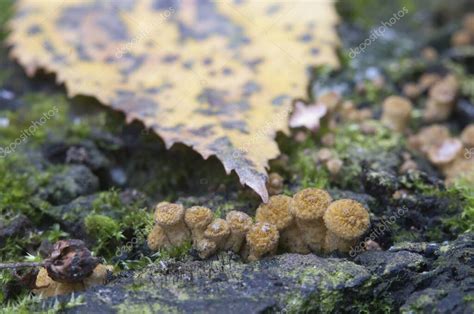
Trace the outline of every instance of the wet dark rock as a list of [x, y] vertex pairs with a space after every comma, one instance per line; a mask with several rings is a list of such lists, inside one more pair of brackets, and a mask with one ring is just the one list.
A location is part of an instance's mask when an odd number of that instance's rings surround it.
[[393, 252], [406, 251], [420, 254], [424, 255], [428, 257], [431, 257], [435, 255], [439, 255], [439, 250], [440, 246], [438, 243], [416, 242], [402, 242], [390, 247], [388, 251]]
[[[401, 244], [388, 251], [373, 251], [360, 254], [353, 262], [343, 258], [325, 258], [314, 255], [285, 254], [252, 263], [245, 264], [226, 253], [210, 260], [200, 261], [188, 257], [182, 261], [167, 260], [150, 265], [139, 271], [122, 273], [106, 286], [93, 288], [83, 293], [85, 303], [65, 310], [70, 313], [97, 311], [108, 313], [123, 310], [131, 311], [174, 312], [239, 313], [284, 312], [359, 312], [364, 310], [373, 312], [396, 311], [431, 313], [472, 313], [472, 300], [468, 298], [474, 291], [474, 235], [470, 233], [444, 244], [410, 243]], [[69, 296], [59, 297], [59, 302], [68, 302]], [[43, 302], [50, 305], [55, 299], [50, 299]], [[430, 254], [430, 247], [440, 253]]]
[[363, 253], [356, 257], [355, 262], [368, 268], [373, 273], [380, 276], [385, 276], [392, 277], [397, 275], [406, 270], [410, 270], [419, 271], [426, 264], [422, 255], [406, 251], [393, 252], [375, 251], [369, 251]]
[[375, 207], [376, 203], [376, 202], [375, 198], [370, 195], [362, 193], [357, 193], [350, 191], [341, 190], [335, 189], [329, 189], [329, 191], [328, 191], [334, 200], [343, 199], [352, 199], [362, 204], [367, 208], [371, 209], [371, 208]]
[[426, 313], [470, 313], [474, 312], [474, 300], [471, 298], [474, 293], [474, 234], [470, 233], [461, 236], [455, 241], [444, 244], [440, 247], [440, 257], [434, 261], [433, 265], [429, 271], [425, 274], [421, 274], [417, 279], [419, 283], [417, 291], [410, 296], [401, 308], [402, 311], [416, 311]]
[[[327, 259], [312, 255], [287, 254], [249, 264], [235, 262], [223, 255], [217, 260], [178, 262], [150, 266], [139, 273], [117, 280], [105, 287], [98, 287], [85, 293], [86, 303], [69, 311], [78, 313], [91, 310], [103, 312], [108, 312], [120, 309], [130, 310], [147, 308], [154, 312], [172, 312], [241, 313], [258, 313], [279, 310], [297, 311], [305, 307], [316, 310], [320, 307], [334, 307], [338, 309], [350, 308], [352, 301], [346, 291], [355, 291], [370, 281], [370, 275], [364, 268], [346, 260]], [[329, 304], [310, 301], [319, 299], [321, 294], [337, 297]]]
[[365, 191], [369, 194], [375, 197], [379, 198], [386, 197], [390, 197], [399, 187], [399, 183], [398, 179], [396, 175], [388, 171], [382, 170], [365, 169], [362, 174], [362, 180]]
[[454, 117], [456, 121], [460, 123], [461, 128], [463, 128], [469, 124], [474, 122], [474, 104], [471, 102], [465, 99], [460, 99], [457, 103], [454, 113]]
[[135, 204], [137, 210], [145, 207], [149, 207], [150, 203], [145, 195], [136, 190], [127, 189], [118, 193], [118, 197], [120, 201], [119, 207], [109, 206], [111, 204], [98, 204], [97, 201], [100, 197], [100, 193], [83, 196], [77, 198], [67, 204], [55, 206], [45, 209], [47, 215], [59, 223], [64, 229], [66, 231], [76, 238], [82, 238], [86, 237], [86, 234], [83, 221], [89, 214], [93, 213], [96, 206], [100, 206], [100, 213], [114, 219], [119, 219], [124, 214], [122, 209], [131, 204]]
[[44, 150], [45, 156], [48, 160], [54, 163], [79, 164], [84, 165], [94, 171], [108, 167], [109, 161], [101, 151], [97, 148], [93, 142], [89, 141], [83, 141], [80, 143], [71, 145], [64, 143], [55, 143], [47, 145]]
[[54, 175], [51, 179], [49, 184], [41, 190], [40, 194], [42, 198], [47, 200], [54, 205], [65, 204], [80, 196], [92, 194], [98, 190], [99, 186], [99, 180], [88, 168], [82, 165], [73, 165], [67, 167], [65, 170], [58, 174]]
[[20, 237], [24, 235], [32, 226], [32, 224], [29, 218], [22, 214], [20, 214], [8, 220], [0, 219], [0, 248], [4, 245], [6, 240], [13, 237]]

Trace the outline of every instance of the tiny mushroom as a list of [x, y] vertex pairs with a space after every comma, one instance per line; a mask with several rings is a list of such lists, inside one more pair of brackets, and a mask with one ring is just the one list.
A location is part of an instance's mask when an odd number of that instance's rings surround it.
[[448, 128], [444, 126], [440, 125], [432, 125], [427, 127], [422, 128], [419, 133], [410, 137], [409, 140], [409, 145], [414, 149], [418, 150], [426, 155], [430, 149], [434, 146], [438, 146], [446, 139], [450, 138], [450, 132]]
[[430, 46], [423, 48], [421, 52], [421, 55], [425, 60], [430, 61], [436, 61], [438, 58], [438, 53], [436, 49]]
[[157, 224], [156, 223], [153, 227], [153, 228], [149, 234], [148, 233], [147, 241], [148, 247], [153, 251], [157, 251], [164, 248], [168, 248], [171, 247], [171, 243], [169, 242], [167, 237], [162, 227]]
[[384, 125], [395, 131], [401, 132], [404, 131], [410, 119], [411, 114], [413, 107], [410, 101], [406, 98], [398, 96], [389, 96], [384, 100], [383, 105], [383, 112], [381, 120]]
[[463, 19], [463, 28], [470, 33], [473, 38], [474, 36], [474, 13], [469, 13], [468, 15], [467, 13]]
[[312, 188], [307, 188], [295, 194], [290, 208], [291, 212], [295, 218], [302, 237], [304, 241], [313, 252], [321, 252], [324, 242], [326, 230], [323, 220], [323, 216], [325, 212], [332, 200], [331, 196], [324, 190]]
[[452, 35], [451, 40], [451, 42], [452, 46], [457, 47], [467, 46], [470, 45], [471, 41], [471, 35], [468, 30], [462, 29], [457, 31]]
[[180, 204], [176, 204], [165, 202], [161, 202], [156, 206], [155, 215], [154, 215], [156, 224], [158, 224], [163, 230], [168, 240], [172, 246], [179, 246], [183, 244], [190, 239], [190, 232], [184, 221], [185, 208]]
[[245, 213], [240, 211], [230, 211], [226, 216], [226, 220], [229, 226], [230, 230], [230, 235], [225, 244], [224, 247], [225, 250], [231, 250], [237, 254], [240, 250], [245, 240], [245, 236], [252, 225], [252, 218]]
[[458, 83], [456, 78], [452, 75], [447, 75], [446, 77], [439, 81], [434, 84], [429, 90], [429, 96], [427, 101], [425, 110], [423, 116], [426, 121], [433, 122], [446, 120], [450, 115], [454, 107], [458, 89]]
[[248, 248], [249, 254], [247, 258], [250, 261], [255, 261], [260, 259], [265, 256], [269, 256], [275, 254], [278, 246], [279, 240], [279, 235], [278, 228], [274, 225], [264, 222], [257, 222], [250, 228], [246, 236], [246, 244]]
[[187, 209], [185, 215], [184, 219], [187, 226], [191, 231], [193, 244], [194, 248], [198, 250], [198, 245], [204, 237], [204, 233], [208, 225], [212, 222], [213, 218], [213, 212], [209, 208], [201, 206], [194, 206]]
[[461, 139], [463, 143], [465, 148], [469, 149], [474, 148], [474, 124], [471, 124], [464, 128], [464, 129], [461, 134]]
[[211, 222], [207, 227], [204, 233], [204, 242], [210, 242], [214, 243], [210, 245], [198, 246], [200, 249], [198, 250], [200, 258], [206, 258], [210, 256], [220, 249], [223, 249], [226, 242], [231, 233], [230, 227], [226, 220], [218, 218]]
[[354, 245], [356, 240], [366, 232], [370, 223], [369, 214], [362, 204], [350, 199], [341, 199], [330, 204], [324, 215], [324, 222], [327, 228], [327, 232], [325, 240], [324, 248], [326, 252], [338, 251], [343, 252], [349, 252], [352, 245]]
[[331, 159], [327, 161], [326, 165], [330, 174], [333, 176], [337, 176], [339, 173], [343, 165], [343, 161], [341, 159], [337, 158], [331, 158]]
[[256, 212], [256, 222], [266, 222], [276, 226], [280, 234], [280, 246], [283, 250], [295, 253], [307, 253], [309, 252], [306, 245], [302, 239], [300, 232], [295, 222], [292, 214], [290, 211], [290, 205], [292, 201], [291, 197], [283, 195], [271, 196], [267, 204], [264, 203], [259, 206]]
[[67, 282], [59, 282], [52, 279], [45, 268], [40, 269], [36, 278], [36, 288], [32, 290], [34, 294], [38, 295], [42, 298], [46, 298], [55, 296], [68, 294], [85, 290], [93, 286], [105, 284], [109, 273], [111, 273], [113, 268], [112, 266], [107, 266], [102, 264], [98, 264], [90, 275], [80, 282], [75, 282], [71, 283]]
[[422, 93], [422, 89], [418, 86], [418, 84], [410, 82], [411, 83], [406, 83], [403, 87], [403, 94], [406, 96], [411, 99], [416, 99]]
[[269, 176], [267, 184], [267, 188], [270, 195], [274, 195], [281, 194], [283, 190], [283, 179], [278, 173], [274, 172], [273, 172], [269, 174]]
[[444, 166], [454, 161], [458, 155], [462, 154], [462, 149], [463, 147], [462, 142], [458, 139], [454, 138], [450, 138], [443, 141], [440, 145], [434, 146], [428, 151], [428, 158], [433, 165], [440, 166]]

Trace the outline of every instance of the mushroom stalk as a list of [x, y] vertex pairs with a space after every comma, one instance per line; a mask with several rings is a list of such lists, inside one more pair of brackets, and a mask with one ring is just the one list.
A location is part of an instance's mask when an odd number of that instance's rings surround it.
[[179, 204], [174, 204], [166, 202], [162, 202], [157, 205], [155, 213], [155, 220], [158, 225], [162, 228], [165, 234], [167, 239], [172, 246], [179, 246], [183, 244], [190, 239], [191, 234], [186, 225], [184, 221], [184, 217], [185, 211], [183, 206]]
[[230, 250], [236, 253], [240, 251], [245, 240], [245, 237], [252, 224], [252, 220], [251, 217], [244, 213], [239, 211], [230, 211], [226, 216], [226, 220], [229, 226], [230, 230], [230, 235], [226, 242], [224, 246], [224, 250]]

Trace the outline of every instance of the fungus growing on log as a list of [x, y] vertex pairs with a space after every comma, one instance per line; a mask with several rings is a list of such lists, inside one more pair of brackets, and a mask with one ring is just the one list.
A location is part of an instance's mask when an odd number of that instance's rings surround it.
[[471, 124], [464, 128], [464, 129], [461, 134], [461, 140], [463, 143], [465, 148], [470, 149], [470, 148], [474, 148], [474, 124]]
[[302, 239], [300, 232], [290, 211], [290, 205], [292, 201], [291, 197], [283, 195], [271, 196], [267, 204], [264, 203], [259, 206], [256, 212], [256, 222], [266, 222], [276, 226], [280, 234], [280, 247], [286, 251], [296, 253], [307, 253], [309, 252], [306, 245]]
[[149, 234], [147, 238], [147, 243], [149, 248], [153, 251], [157, 251], [164, 248], [169, 248], [171, 245], [162, 227], [157, 224], [155, 224], [152, 230]]
[[265, 256], [275, 255], [278, 246], [279, 240], [279, 235], [278, 228], [274, 225], [264, 222], [256, 222], [250, 229], [246, 236], [246, 242], [248, 251], [248, 255], [247, 259], [250, 261], [255, 261], [260, 259]]
[[463, 146], [461, 140], [454, 138], [450, 138], [443, 141], [440, 145], [434, 146], [428, 151], [428, 158], [433, 165], [440, 166], [447, 165], [455, 160], [457, 156], [461, 154]]
[[388, 96], [383, 103], [383, 114], [381, 120], [384, 125], [393, 130], [398, 132], [402, 132], [406, 127], [410, 119], [411, 114], [413, 107], [410, 101], [404, 97], [394, 96]]
[[187, 227], [184, 221], [184, 217], [185, 211], [183, 206], [179, 204], [175, 204], [166, 202], [161, 202], [156, 206], [155, 215], [155, 221], [163, 230], [166, 236], [168, 241], [174, 246], [179, 246], [183, 244], [190, 239], [190, 232]]
[[225, 250], [230, 250], [236, 253], [240, 251], [245, 240], [245, 236], [252, 225], [252, 218], [246, 214], [242, 212], [238, 211], [230, 211], [226, 216], [226, 220], [229, 226], [230, 230], [230, 235], [225, 244], [224, 247]]
[[223, 249], [227, 239], [230, 235], [231, 231], [228, 224], [226, 220], [220, 218], [216, 219], [208, 225], [204, 232], [204, 238], [197, 244], [197, 248], [200, 258], [206, 258], [214, 254], [219, 250]]
[[454, 107], [458, 89], [459, 85], [456, 78], [452, 75], [449, 75], [437, 82], [429, 89], [429, 97], [426, 104], [426, 108], [423, 115], [425, 120], [431, 122], [443, 121], [447, 119], [450, 115]]
[[324, 244], [324, 248], [326, 252], [338, 251], [343, 252], [349, 252], [352, 245], [354, 245], [356, 240], [366, 232], [370, 223], [369, 214], [362, 204], [350, 199], [343, 199], [331, 203], [324, 214], [324, 222], [327, 228], [327, 231]]
[[302, 237], [305, 242], [313, 252], [320, 252], [323, 246], [326, 230], [322, 217], [332, 200], [331, 196], [325, 191], [320, 189], [308, 188], [296, 193], [293, 197], [290, 209], [295, 218]]
[[208, 225], [212, 222], [213, 216], [213, 212], [209, 208], [201, 206], [194, 206], [187, 209], [185, 213], [185, 217], [184, 218], [186, 226], [191, 230], [193, 246], [196, 250], [198, 244], [204, 237], [204, 233]]

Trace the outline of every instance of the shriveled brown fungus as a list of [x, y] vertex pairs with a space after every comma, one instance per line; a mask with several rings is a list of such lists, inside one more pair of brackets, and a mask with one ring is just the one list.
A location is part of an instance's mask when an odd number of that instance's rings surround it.
[[299, 230], [290, 211], [290, 205], [292, 201], [292, 198], [284, 195], [271, 196], [267, 204], [261, 204], [256, 211], [256, 222], [266, 222], [276, 226], [280, 234], [280, 245], [283, 250], [296, 253], [307, 253], [309, 252], [307, 247], [303, 241]]
[[343, 199], [331, 203], [324, 214], [324, 222], [327, 228], [324, 247], [326, 252], [338, 251], [343, 252], [349, 252], [352, 245], [354, 245], [356, 240], [367, 231], [370, 223], [369, 214], [362, 204], [350, 199]]
[[36, 278], [35, 286], [38, 287], [32, 291], [43, 297], [47, 297], [71, 293], [71, 292], [84, 290], [93, 285], [104, 284], [108, 272], [112, 270], [111, 266], [106, 266], [99, 263], [99, 259], [93, 256], [82, 240], [63, 240], [56, 242], [51, 253], [45, 261]]
[[246, 236], [246, 243], [248, 251], [248, 255], [247, 259], [250, 261], [255, 261], [260, 259], [265, 256], [269, 256], [275, 254], [278, 246], [279, 240], [279, 235], [278, 228], [274, 225], [264, 222], [258, 222], [253, 225], [250, 229]]
[[290, 210], [295, 218], [302, 237], [304, 241], [313, 252], [321, 252], [325, 238], [326, 228], [323, 221], [323, 216], [325, 212], [332, 200], [331, 196], [324, 190], [312, 188], [307, 188], [295, 194], [292, 201]]
[[230, 235], [224, 247], [225, 250], [231, 250], [236, 253], [240, 251], [245, 240], [245, 236], [252, 225], [252, 218], [245, 213], [240, 211], [230, 211], [226, 216], [226, 220], [229, 226], [230, 230]]
[[156, 206], [155, 215], [155, 221], [163, 230], [168, 240], [172, 246], [179, 246], [183, 244], [190, 239], [191, 234], [184, 221], [184, 217], [185, 211], [184, 207], [180, 204], [176, 204], [165, 202], [161, 202]]

